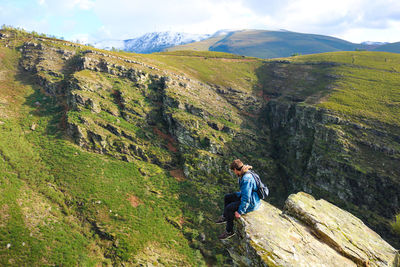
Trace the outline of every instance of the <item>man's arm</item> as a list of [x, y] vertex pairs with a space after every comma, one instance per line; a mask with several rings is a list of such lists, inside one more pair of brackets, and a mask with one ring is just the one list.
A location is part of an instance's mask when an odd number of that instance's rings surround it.
[[248, 177], [244, 177], [242, 178], [241, 191], [241, 201], [240, 205], [238, 209], [238, 213], [240, 214], [244, 214], [250, 204], [250, 199], [252, 191], [252, 188], [250, 180]]

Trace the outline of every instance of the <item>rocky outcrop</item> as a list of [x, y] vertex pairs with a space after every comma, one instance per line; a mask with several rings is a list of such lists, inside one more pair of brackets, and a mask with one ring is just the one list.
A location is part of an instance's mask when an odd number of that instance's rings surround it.
[[236, 235], [224, 243], [236, 265], [241, 266], [391, 266], [400, 267], [399, 253], [376, 233], [369, 228], [360, 220], [351, 214], [324, 200], [317, 200], [310, 195], [301, 192], [288, 197], [283, 212], [263, 200], [260, 209], [242, 216], [237, 222]]

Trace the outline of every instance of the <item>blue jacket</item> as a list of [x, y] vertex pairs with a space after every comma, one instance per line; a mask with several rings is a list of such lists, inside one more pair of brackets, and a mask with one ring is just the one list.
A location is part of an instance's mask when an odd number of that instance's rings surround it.
[[240, 192], [236, 192], [237, 195], [241, 197], [241, 202], [237, 212], [240, 214], [244, 214], [255, 210], [259, 208], [260, 204], [260, 200], [258, 195], [256, 191], [257, 189], [256, 183], [254, 178], [250, 172], [251, 171], [247, 171], [239, 180]]

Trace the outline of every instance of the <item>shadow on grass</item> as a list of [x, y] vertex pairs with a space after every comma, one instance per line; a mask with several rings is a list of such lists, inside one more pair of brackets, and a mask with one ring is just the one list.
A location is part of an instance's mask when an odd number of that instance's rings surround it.
[[52, 96], [45, 92], [42, 87], [38, 85], [37, 78], [32, 74], [26, 71], [20, 69], [16, 76], [16, 80], [24, 85], [31, 86], [34, 91], [31, 95], [27, 96], [24, 105], [27, 105], [35, 109], [29, 113], [42, 117], [49, 117], [50, 120], [47, 126], [46, 133], [53, 136], [57, 138], [62, 138], [64, 134], [62, 127], [62, 120], [65, 116], [65, 108], [59, 104], [59, 100], [58, 97]]

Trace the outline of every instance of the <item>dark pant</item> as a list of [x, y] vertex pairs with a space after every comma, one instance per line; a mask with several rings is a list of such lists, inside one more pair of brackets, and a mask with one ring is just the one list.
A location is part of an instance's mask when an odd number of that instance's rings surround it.
[[223, 214], [227, 221], [226, 227], [226, 231], [228, 232], [232, 232], [233, 230], [233, 223], [235, 216], [235, 211], [237, 211], [239, 207], [241, 202], [241, 198], [236, 195], [235, 193], [230, 193], [232, 194], [226, 194], [224, 197], [224, 212]]

